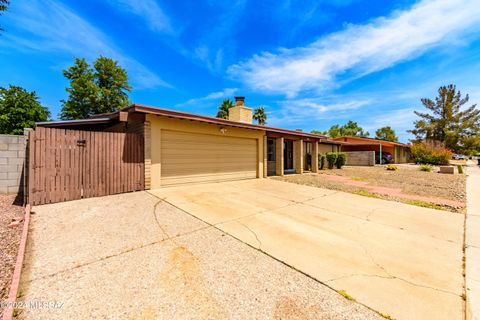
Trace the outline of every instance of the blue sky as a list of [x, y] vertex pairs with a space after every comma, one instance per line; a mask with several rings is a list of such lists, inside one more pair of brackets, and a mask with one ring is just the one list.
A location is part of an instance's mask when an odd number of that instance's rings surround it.
[[333, 124], [355, 120], [372, 134], [376, 128], [386, 125], [392, 126], [404, 142], [410, 137], [406, 132], [415, 120], [413, 110], [421, 108], [420, 97], [435, 97], [438, 86], [453, 83], [464, 93], [470, 93], [470, 103], [480, 102], [480, 2], [475, 0], [409, 1], [360, 1], [352, 0], [312, 1], [274, 0], [258, 1], [236, 0], [229, 1], [103, 0], [64, 1], [42, 0], [14, 0], [0, 22], [5, 30], [0, 37], [0, 86], [19, 85], [36, 92], [55, 118], [59, 112], [67, 83], [61, 71], [70, 65], [75, 57], [84, 57], [90, 62], [100, 55], [116, 58], [129, 74], [134, 90], [130, 96], [132, 102], [214, 116], [220, 100], [238, 95], [246, 96], [246, 105], [253, 107], [264, 105], [268, 114], [268, 125], [309, 131], [313, 129], [325, 130]]

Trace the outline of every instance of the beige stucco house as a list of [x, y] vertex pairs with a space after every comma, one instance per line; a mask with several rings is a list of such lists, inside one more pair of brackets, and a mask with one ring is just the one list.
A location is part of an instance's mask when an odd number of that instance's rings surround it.
[[72, 121], [62, 121], [43, 123], [42, 126], [89, 130], [136, 132], [144, 136], [145, 185], [147, 189], [191, 183], [212, 182], [256, 178], [262, 178], [273, 175], [282, 175], [290, 173], [316, 172], [318, 168], [318, 152], [339, 151], [340, 142], [329, 140], [324, 136], [298, 131], [271, 127], [252, 123], [252, 109], [244, 105], [244, 97], [236, 97], [235, 107], [229, 109], [229, 120], [135, 104], [118, 112], [96, 116], [91, 119]]

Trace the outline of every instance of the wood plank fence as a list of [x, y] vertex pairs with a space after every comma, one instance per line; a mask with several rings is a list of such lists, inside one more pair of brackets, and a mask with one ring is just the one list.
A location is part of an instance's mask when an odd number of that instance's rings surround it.
[[36, 205], [59, 202], [84, 198], [108, 195], [140, 190], [144, 190], [144, 140], [142, 135], [133, 133], [99, 132], [58, 129], [38, 127], [35, 131], [30, 131], [28, 142], [28, 204]]

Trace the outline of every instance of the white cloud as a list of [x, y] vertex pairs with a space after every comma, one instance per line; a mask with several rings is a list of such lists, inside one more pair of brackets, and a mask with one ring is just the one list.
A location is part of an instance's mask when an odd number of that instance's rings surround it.
[[169, 20], [169, 19], [157, 2], [153, 0], [143, 0], [139, 1], [133, 0], [109, 0], [110, 5], [123, 11], [136, 15], [140, 17], [144, 20], [152, 31], [166, 33], [173, 33], [174, 31]]
[[214, 100], [222, 99], [231, 97], [236, 93], [238, 89], [236, 88], [225, 88], [225, 89], [221, 91], [213, 92], [205, 96], [198, 98], [193, 98], [183, 103], [177, 104], [176, 107], [179, 107], [192, 105], [196, 105], [200, 104]]
[[107, 56], [117, 60], [128, 72], [135, 88], [149, 88], [161, 86], [172, 87], [135, 59], [123, 53], [113, 45], [107, 36], [62, 4], [47, 0], [41, 1], [33, 0], [31, 1], [15, 1], [10, 8], [10, 14], [4, 18], [10, 26], [9, 32], [4, 34], [7, 44], [17, 49], [41, 51], [55, 53], [61, 52], [69, 54], [75, 57], [83, 57], [91, 60], [101, 55]]
[[344, 30], [325, 36], [305, 47], [282, 49], [275, 53], [265, 52], [254, 56], [250, 59], [228, 67], [228, 72], [231, 77], [239, 80], [255, 90], [271, 93], [278, 93], [293, 97], [303, 91], [312, 91], [319, 92], [336, 85], [342, 76], [344, 81], [387, 68], [402, 61], [413, 58], [437, 45], [448, 43], [458, 43], [454, 37], [470, 30], [480, 22], [480, 6], [478, 1], [466, 0], [423, 0], [406, 10], [396, 11], [389, 16], [378, 18], [368, 24], [347, 26]]
[[413, 122], [419, 118], [414, 114], [414, 108], [402, 108], [400, 109], [390, 110], [386, 111], [380, 115], [373, 115], [363, 124], [363, 128], [367, 131], [369, 131], [372, 136], [374, 136], [377, 129], [385, 126], [389, 126], [393, 128], [396, 132], [399, 137], [400, 141], [405, 142], [413, 136], [406, 131], [413, 128]]
[[271, 112], [269, 119], [269, 124], [276, 126], [289, 126], [299, 124], [305, 124], [306, 121], [310, 123], [316, 122], [327, 119], [336, 118], [342, 118], [343, 115], [349, 115], [352, 110], [358, 109], [370, 103], [371, 101], [367, 99], [349, 99], [345, 98], [343, 102], [337, 101], [326, 101], [320, 98], [307, 98], [303, 99], [290, 99], [277, 102], [279, 109]]

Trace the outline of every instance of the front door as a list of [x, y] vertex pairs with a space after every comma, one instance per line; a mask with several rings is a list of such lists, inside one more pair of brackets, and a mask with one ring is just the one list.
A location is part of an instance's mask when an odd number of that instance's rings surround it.
[[284, 172], [289, 173], [286, 171], [290, 171], [294, 170], [293, 165], [293, 142], [294, 141], [285, 139], [284, 142]]
[[313, 147], [311, 142], [304, 142], [304, 166], [303, 170], [307, 171], [311, 171], [312, 169], [312, 151]]
[[272, 138], [268, 138], [267, 141], [267, 175], [269, 176], [276, 175], [276, 139]]

